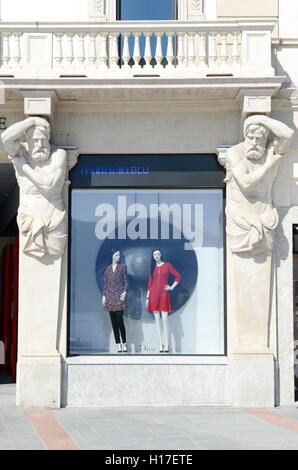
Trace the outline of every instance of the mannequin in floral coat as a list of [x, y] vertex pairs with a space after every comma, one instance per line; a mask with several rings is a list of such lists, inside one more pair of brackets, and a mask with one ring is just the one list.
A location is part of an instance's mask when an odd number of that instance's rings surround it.
[[[126, 295], [128, 288], [127, 266], [123, 264], [119, 264], [120, 258], [120, 251], [116, 249], [112, 249], [112, 264], [105, 269], [104, 276], [103, 296], [102, 300], [105, 310], [109, 311], [114, 334], [115, 340], [118, 347], [118, 352], [127, 352], [126, 339], [126, 332], [123, 317], [123, 310], [127, 308], [126, 299]], [[120, 337], [121, 335], [122, 343]]]

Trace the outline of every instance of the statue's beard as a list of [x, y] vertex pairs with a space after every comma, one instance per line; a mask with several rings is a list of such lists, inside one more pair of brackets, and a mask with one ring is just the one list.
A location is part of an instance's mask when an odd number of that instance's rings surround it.
[[248, 144], [246, 145], [245, 154], [246, 156], [249, 160], [256, 161], [260, 159], [264, 156], [266, 148], [266, 146], [264, 145], [255, 145], [253, 146]]
[[33, 149], [31, 156], [32, 160], [36, 162], [43, 162], [47, 160], [49, 158], [50, 154], [50, 148], [45, 148], [39, 149], [41, 148], [35, 148], [37, 149]]

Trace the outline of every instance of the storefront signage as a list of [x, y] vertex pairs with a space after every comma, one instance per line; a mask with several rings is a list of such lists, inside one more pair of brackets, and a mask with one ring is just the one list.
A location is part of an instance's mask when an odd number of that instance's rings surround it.
[[199, 187], [219, 187], [224, 188], [225, 171], [219, 164], [217, 160], [217, 156], [213, 154], [190, 154], [180, 155], [176, 154], [170, 155], [163, 154], [141, 155], [134, 154], [128, 155], [80, 155], [78, 163], [70, 173], [70, 179], [73, 188], [130, 187], [165, 187], [170, 186]]
[[150, 167], [138, 166], [107, 166], [99, 167], [81, 166], [81, 175], [149, 175]]

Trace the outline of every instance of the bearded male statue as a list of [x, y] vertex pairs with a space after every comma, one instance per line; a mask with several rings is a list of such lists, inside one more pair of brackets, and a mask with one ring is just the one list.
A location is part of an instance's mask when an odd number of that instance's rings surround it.
[[[254, 115], [247, 118], [244, 123], [244, 141], [228, 149], [226, 157], [226, 165], [227, 175], [226, 180], [229, 190], [229, 195], [226, 210], [227, 222], [226, 226], [230, 248], [233, 253], [251, 253], [255, 255], [272, 251], [273, 243], [273, 232], [278, 223], [278, 215], [276, 209], [272, 205], [272, 186], [277, 174], [280, 162], [293, 137], [294, 131], [284, 124], [264, 115]], [[274, 136], [271, 142], [267, 142], [270, 130]]]
[[13, 163], [17, 180], [20, 190], [20, 201], [17, 219], [19, 229], [22, 235], [21, 240], [21, 247], [25, 253], [41, 258], [46, 255], [63, 255], [67, 239], [67, 226], [66, 213], [62, 195], [66, 172], [66, 151], [50, 146], [50, 125], [46, 119], [38, 117], [29, 117], [23, 121], [12, 125], [1, 136], [3, 144], [9, 155], [9, 160]]

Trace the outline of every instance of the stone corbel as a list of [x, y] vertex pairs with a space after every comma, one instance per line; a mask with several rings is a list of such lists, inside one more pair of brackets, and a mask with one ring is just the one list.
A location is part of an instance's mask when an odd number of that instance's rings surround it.
[[65, 150], [67, 153], [66, 173], [66, 180], [68, 180], [68, 176], [69, 172], [77, 163], [79, 155], [79, 151], [78, 151], [77, 147], [73, 146], [65, 146], [61, 145], [63, 146], [57, 146], [57, 148], [61, 148]]
[[239, 105], [241, 109], [241, 116], [239, 137], [241, 141], [243, 138], [243, 124], [248, 115], [253, 114], [261, 114], [270, 115], [271, 111], [271, 99], [273, 95], [274, 91], [273, 89], [243, 89], [245, 88], [239, 90], [238, 94], [236, 95], [235, 100]]
[[233, 145], [232, 144], [230, 145], [221, 145], [217, 148], [216, 152], [219, 164], [220, 163], [225, 169], [226, 167], [226, 155], [228, 148], [229, 148]]
[[54, 113], [55, 107], [58, 101], [58, 98], [54, 90], [24, 90], [20, 92], [24, 98], [24, 114], [27, 116], [38, 116], [45, 117], [49, 122], [51, 126], [51, 139], [54, 143], [55, 136]]

